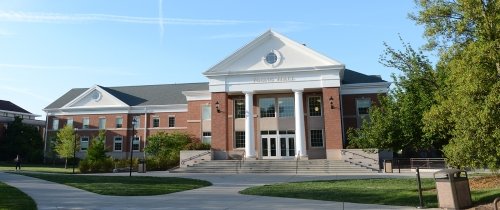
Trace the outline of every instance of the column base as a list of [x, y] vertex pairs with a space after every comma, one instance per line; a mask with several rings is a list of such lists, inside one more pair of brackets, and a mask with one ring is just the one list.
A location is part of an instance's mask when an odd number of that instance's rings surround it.
[[308, 156], [299, 156], [299, 159], [302, 160], [309, 160]]
[[246, 160], [254, 160], [258, 159], [254, 156], [249, 156], [247, 157], [243, 158]]

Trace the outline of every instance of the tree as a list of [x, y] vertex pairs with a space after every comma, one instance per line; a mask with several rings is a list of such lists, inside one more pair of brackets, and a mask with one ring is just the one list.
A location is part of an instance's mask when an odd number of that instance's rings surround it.
[[107, 158], [106, 152], [108, 152], [108, 150], [105, 146], [105, 135], [106, 131], [104, 130], [100, 130], [98, 136], [97, 136], [93, 138], [87, 151], [87, 155], [85, 159], [87, 159], [91, 161], [103, 160]]
[[403, 44], [404, 51], [396, 50], [385, 44], [386, 48], [385, 52], [381, 57], [380, 62], [386, 67], [398, 69], [401, 73], [400, 75], [393, 74], [392, 77], [394, 86], [387, 95], [379, 95], [380, 104], [370, 108], [369, 116], [369, 120], [364, 122], [361, 129], [351, 130], [348, 135], [349, 141], [354, 147], [367, 148], [376, 148], [391, 149], [394, 151], [398, 151], [402, 149], [408, 149], [415, 150], [420, 149], [441, 148], [443, 143], [430, 141], [424, 137], [422, 118], [424, 112], [428, 110], [435, 102], [433, 94], [438, 88], [437, 73], [426, 56], [422, 52], [414, 50], [409, 44], [405, 43], [401, 40]]
[[440, 61], [438, 66], [444, 71], [442, 85], [435, 95], [436, 103], [424, 116], [424, 130], [427, 137], [441, 141], [450, 141], [443, 151], [450, 164], [460, 167], [482, 167], [486, 166], [492, 169], [499, 169], [500, 163], [500, 95], [500, 0], [463, 0], [459, 1], [447, 0], [422, 0], [416, 2], [420, 9], [418, 13], [409, 16], [414, 20], [425, 27], [425, 35], [429, 41], [427, 46], [431, 49], [438, 49], [440, 53]]
[[28, 162], [40, 162], [43, 157], [43, 140], [37, 128], [33, 126], [24, 124], [21, 118], [15, 117], [14, 121], [8, 124], [6, 131], [6, 136], [0, 143], [0, 160], [8, 161], [12, 161], [18, 154], [21, 155], [22, 160]]
[[63, 127], [65, 128], [60, 129], [57, 133], [57, 139], [54, 147], [55, 151], [60, 157], [65, 158], [65, 168], [67, 168], [67, 162], [68, 158], [72, 158], [75, 152], [79, 150], [80, 149], [80, 145], [76, 143], [76, 138], [74, 130], [72, 126], [67, 125]]

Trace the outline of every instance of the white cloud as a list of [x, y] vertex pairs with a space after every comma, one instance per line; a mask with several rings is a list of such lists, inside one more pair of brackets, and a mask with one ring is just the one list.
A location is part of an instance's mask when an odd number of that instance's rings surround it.
[[152, 17], [122, 16], [118, 15], [98, 14], [74, 14], [52, 13], [16, 12], [18, 11], [0, 11], [0, 21], [13, 22], [47, 23], [73, 23], [94, 22], [98, 22], [102, 21], [107, 22], [115, 22], [139, 24], [157, 24], [160, 22], [161, 24], [180, 25], [231, 25], [249, 23], [253, 23], [254, 21], [231, 20], [209, 19], [195, 19]]

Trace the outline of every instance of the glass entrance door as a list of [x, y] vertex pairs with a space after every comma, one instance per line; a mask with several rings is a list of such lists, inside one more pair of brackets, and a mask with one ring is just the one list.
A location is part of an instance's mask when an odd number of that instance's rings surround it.
[[269, 134], [265, 135], [261, 135], [261, 147], [262, 155], [263, 159], [284, 159], [293, 158], [295, 155], [295, 136], [292, 134], [281, 135], [275, 134]]

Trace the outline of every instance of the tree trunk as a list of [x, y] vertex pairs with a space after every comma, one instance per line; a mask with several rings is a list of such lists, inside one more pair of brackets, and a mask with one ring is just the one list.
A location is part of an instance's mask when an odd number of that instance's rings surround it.
[[68, 158], [65, 158], [65, 169], [67, 169], [67, 162]]

